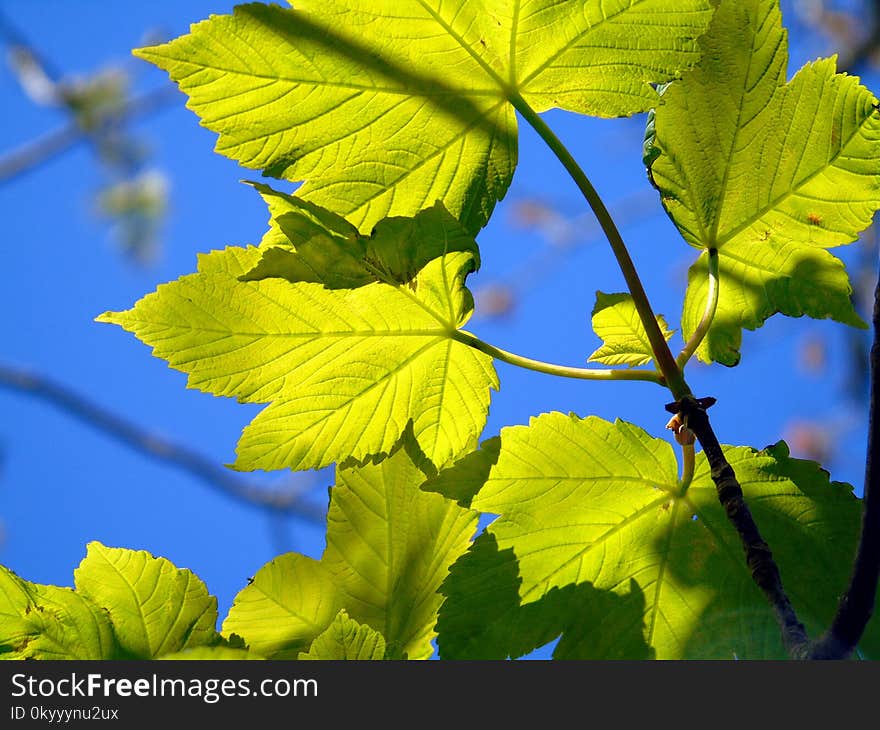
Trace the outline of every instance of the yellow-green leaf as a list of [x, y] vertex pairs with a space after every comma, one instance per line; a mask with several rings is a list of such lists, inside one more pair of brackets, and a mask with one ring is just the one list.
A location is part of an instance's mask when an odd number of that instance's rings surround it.
[[238, 5], [232, 15], [215, 16], [193, 26], [189, 34], [163, 45], [140, 49], [136, 54], [166, 70], [189, 97], [189, 106], [218, 137], [217, 151], [270, 175], [307, 181], [299, 191], [305, 198], [343, 214], [364, 233], [383, 217], [411, 215], [439, 200], [473, 233], [485, 224], [496, 201], [506, 193], [516, 162], [516, 125], [513, 105], [524, 100], [539, 111], [554, 107], [601, 116], [629, 115], [650, 108], [657, 99], [652, 84], [670, 80], [697, 60], [695, 39], [705, 28], [711, 12], [708, 0], [519, 0], [501, 3], [484, 0], [298, 0], [291, 9], [259, 4]]
[[424, 454], [438, 466], [459, 454], [482, 430], [487, 414], [490, 389], [499, 387], [491, 358], [456, 340], [457, 331], [469, 318], [474, 302], [463, 281], [474, 266], [474, 253], [458, 251], [433, 259], [406, 284], [377, 282], [352, 290], [329, 290], [319, 284], [271, 278], [258, 281], [239, 280], [257, 261], [261, 250], [232, 248], [200, 257], [200, 272], [159, 287], [126, 312], [103, 314], [98, 320], [117, 323], [154, 348], [153, 353], [189, 375], [188, 386], [247, 402], [271, 403], [243, 430], [235, 466], [240, 469], [317, 468], [352, 457], [361, 460], [370, 455], [390, 452], [409, 424]]
[[[650, 363], [653, 358], [650, 342], [640, 319], [631, 294], [606, 294], [597, 290], [596, 301], [592, 314], [592, 324], [594, 332], [603, 340], [603, 345], [591, 354], [589, 361], [613, 365], [641, 366]], [[661, 316], [656, 317], [661, 332], [667, 341], [675, 332], [668, 329], [665, 319]]]
[[[682, 495], [672, 446], [627, 423], [552, 413], [533, 419], [530, 425], [502, 429], [500, 456], [471, 503], [474, 509], [498, 516], [465, 556], [454, 565], [441, 591], [448, 597], [439, 614], [438, 639], [441, 655], [450, 658], [519, 656], [561, 635], [555, 655], [562, 658], [779, 659], [787, 657], [773, 610], [751, 576], [739, 539], [720, 504], [706, 459], [699, 453], [693, 481]], [[848, 485], [833, 482], [815, 463], [793, 459], [781, 442], [762, 451], [740, 447], [724, 447], [763, 537], [771, 545], [790, 599], [811, 637], [827, 628], [848, 578], [861, 522], [862, 505]], [[880, 624], [872, 623], [863, 636], [860, 651], [871, 658], [880, 650]]]
[[308, 652], [301, 652], [297, 658], [301, 660], [382, 660], [385, 656], [385, 640], [379, 632], [350, 618], [342, 609], [327, 629], [315, 638]]
[[144, 551], [109, 548], [97, 542], [88, 544], [86, 556], [74, 573], [77, 592], [106, 610], [112, 622], [117, 639], [124, 652], [131, 658], [147, 659], [193, 647], [210, 644], [219, 638], [216, 631], [217, 613], [217, 599], [209, 594], [205, 584], [189, 570], [177, 568], [165, 558], [155, 557]]
[[[824, 249], [853, 241], [871, 222], [880, 204], [880, 115], [874, 95], [855, 77], [835, 72], [835, 58], [809, 63], [786, 83], [787, 38], [777, 0], [722, 0], [706, 35], [701, 39], [702, 61], [664, 90], [649, 129], [646, 160], [667, 210], [688, 243], [703, 249], [718, 249], [721, 271], [717, 317], [697, 354], [702, 360], [736, 364], [742, 328], [755, 329], [774, 313], [832, 319], [861, 326], [849, 300], [851, 289], [843, 264]], [[683, 319], [683, 334], [690, 338], [706, 304], [694, 287], [707, 288], [699, 279], [704, 261], [692, 269]]]
[[223, 635], [237, 634], [244, 640], [250, 649], [269, 659], [293, 659], [302, 651], [307, 650], [312, 641], [329, 625], [342, 607], [343, 598], [330, 574], [322, 563], [295, 553], [287, 553], [276, 558], [261, 568], [247, 586], [237, 595], [223, 624]]
[[119, 658], [119, 650], [108, 613], [87, 598], [69, 588], [34, 584], [20, 578], [7, 568], [0, 566], [0, 659], [89, 660], [112, 659]]
[[438, 588], [445, 578], [449, 566], [467, 549], [476, 527], [477, 514], [439, 495], [419, 490], [425, 476], [408, 453], [412, 444], [408, 441], [393, 455], [377, 464], [338, 470], [328, 515], [327, 547], [322, 560], [345, 595], [345, 607], [352, 618], [381, 632], [390, 658], [424, 659], [431, 655], [437, 611], [442, 600]]

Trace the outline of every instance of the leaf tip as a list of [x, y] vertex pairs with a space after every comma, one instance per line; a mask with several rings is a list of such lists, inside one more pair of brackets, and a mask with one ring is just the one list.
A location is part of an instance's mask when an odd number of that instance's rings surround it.
[[103, 323], [118, 324], [121, 316], [123, 312], [106, 311], [94, 318], [95, 322]]

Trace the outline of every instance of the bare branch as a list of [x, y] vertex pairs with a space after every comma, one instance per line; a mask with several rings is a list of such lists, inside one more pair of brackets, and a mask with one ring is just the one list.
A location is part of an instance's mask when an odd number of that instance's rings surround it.
[[[78, 123], [73, 122], [56, 130], [24, 144], [18, 148], [0, 156], [0, 185], [35, 169], [52, 158], [75, 147], [79, 143], [87, 141], [94, 136], [95, 131], [85, 131]], [[168, 84], [127, 102], [119, 112], [115, 113], [108, 119], [107, 123], [119, 124], [152, 114], [178, 98], [177, 88]]]
[[45, 377], [23, 369], [0, 363], [0, 387], [45, 401], [93, 428], [145, 455], [186, 472], [228, 496], [271, 512], [295, 515], [307, 521], [322, 524], [325, 517], [324, 511], [302, 500], [301, 490], [271, 491], [242, 477], [187, 447], [151, 433], [122, 417], [111, 412], [72, 390]]

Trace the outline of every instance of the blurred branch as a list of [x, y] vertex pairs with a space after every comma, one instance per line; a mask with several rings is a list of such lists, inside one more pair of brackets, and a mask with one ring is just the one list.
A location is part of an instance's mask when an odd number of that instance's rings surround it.
[[12, 50], [26, 54], [27, 62], [38, 70], [50, 81], [54, 83], [59, 81], [62, 75], [59, 69], [48, 59], [37, 51], [33, 45], [19, 28], [14, 25], [4, 13], [0, 10], [0, 36]]
[[880, 484], [880, 389], [880, 278], [878, 278], [872, 319], [874, 338], [870, 354], [869, 423], [863, 500], [864, 506], [860, 538], [850, 582], [847, 590], [840, 599], [837, 611], [830, 628], [813, 647], [811, 658], [828, 659], [846, 659], [854, 650], [861, 638], [867, 624], [873, 614], [880, 570], [880, 502], [874, 493]]
[[[78, 122], [71, 122], [61, 128], [28, 142], [17, 148], [0, 156], [0, 185], [38, 167], [58, 155], [73, 148], [76, 144], [88, 140], [94, 132], [84, 130]], [[116, 124], [152, 114], [177, 98], [177, 88], [171, 85], [164, 86], [128, 101], [123, 108], [112, 116], [112, 122]]]
[[155, 255], [159, 228], [165, 214], [168, 188], [160, 171], [144, 169], [150, 157], [147, 147], [128, 127], [131, 121], [151, 114], [179, 98], [173, 85], [168, 84], [140, 96], [130, 92], [131, 73], [117, 63], [84, 76], [65, 73], [55, 65], [0, 11], [0, 40], [7, 46], [9, 66], [24, 94], [35, 104], [56, 109], [66, 115], [67, 122], [58, 129], [41, 135], [0, 156], [0, 186], [34, 170], [84, 142], [90, 146], [108, 180], [96, 196], [96, 213], [112, 222], [114, 236], [126, 254], [141, 263], [148, 263]]
[[852, 72], [860, 65], [870, 60], [880, 47], [880, 0], [871, 0], [866, 3], [871, 9], [869, 29], [860, 42], [851, 47], [843, 46], [845, 50], [841, 50], [838, 66], [840, 71], [847, 72]]
[[[478, 287], [474, 293], [478, 301], [474, 316], [478, 318], [496, 318], [509, 314], [517, 301], [557, 274], [565, 265], [565, 261], [577, 249], [599, 240], [603, 232], [590, 213], [567, 217], [552, 204], [533, 198], [523, 198], [513, 203], [513, 227], [536, 234], [548, 244], [526, 258], [513, 270], [507, 273], [502, 280], [491, 281]], [[660, 212], [655, 190], [639, 190], [611, 203], [609, 207], [613, 216], [628, 226], [648, 220]]]
[[91, 427], [106, 434], [140, 453], [186, 472], [228, 496], [271, 512], [295, 515], [307, 521], [322, 524], [325, 517], [324, 511], [301, 500], [301, 490], [271, 491], [241, 477], [191, 449], [151, 433], [98, 405], [76, 392], [45, 377], [23, 369], [0, 363], [0, 387], [47, 402]]

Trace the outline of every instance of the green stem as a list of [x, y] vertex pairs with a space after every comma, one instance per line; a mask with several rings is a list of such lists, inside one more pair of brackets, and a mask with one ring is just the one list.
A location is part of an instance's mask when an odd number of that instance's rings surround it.
[[718, 249], [710, 248], [708, 252], [708, 270], [709, 278], [707, 300], [702, 318], [681, 352], [677, 358], [678, 367], [682, 370], [701, 344], [709, 330], [716, 314], [719, 297], [719, 262]]
[[515, 354], [496, 347], [481, 340], [467, 331], [457, 330], [452, 333], [452, 338], [459, 342], [482, 352], [494, 358], [522, 368], [558, 376], [588, 380], [621, 380], [654, 382], [659, 384], [663, 382], [662, 374], [654, 370], [593, 369], [564, 366], [543, 362]]
[[680, 368], [670, 350], [656, 319], [645, 291], [625, 244], [611, 216], [594, 187], [578, 164], [552, 130], [516, 91], [510, 93], [509, 100], [526, 121], [531, 125], [555, 154], [574, 181], [592, 209], [611, 246], [623, 275], [652, 348], [654, 358], [667, 386], [675, 398], [679, 399], [690, 393]]
[[679, 496], [683, 497], [686, 493], [693, 479], [695, 467], [695, 448], [693, 443], [687, 444], [682, 444], [682, 474], [679, 483]]

